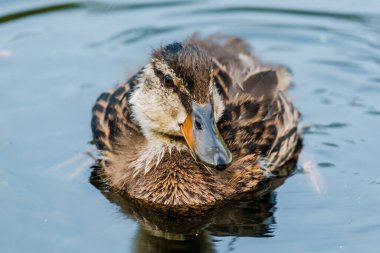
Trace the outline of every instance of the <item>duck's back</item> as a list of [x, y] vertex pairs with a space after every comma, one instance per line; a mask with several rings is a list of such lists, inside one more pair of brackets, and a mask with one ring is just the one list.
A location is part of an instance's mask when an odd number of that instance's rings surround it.
[[[248, 78], [254, 74], [269, 70], [274, 70], [278, 77], [277, 88], [282, 91], [287, 91], [291, 81], [291, 76], [286, 67], [275, 65], [270, 65], [262, 63], [260, 59], [254, 55], [253, 56], [252, 50], [246, 42], [240, 38], [219, 34], [209, 36], [205, 38], [199, 38], [196, 34], [186, 39], [190, 42], [204, 49], [213, 57], [215, 64], [215, 68], [221, 71], [220, 77], [228, 88], [233, 88], [230, 84], [240, 85], [242, 83]], [[232, 91], [237, 91], [234, 89], [228, 91], [233, 95], [235, 95]]]

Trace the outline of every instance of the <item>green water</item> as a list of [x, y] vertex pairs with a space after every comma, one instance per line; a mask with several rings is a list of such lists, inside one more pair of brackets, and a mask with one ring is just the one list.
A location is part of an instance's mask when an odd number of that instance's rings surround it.
[[[38, 0], [34, 1], [0, 0], [0, 252], [378, 252], [380, 233], [380, 167], [378, 163], [380, 135], [380, 2], [375, 0], [313, 1], [161, 1], [81, 1], [73, 2]], [[194, 32], [206, 35], [217, 31], [242, 37], [250, 43], [257, 54], [267, 62], [281, 63], [289, 67], [294, 75], [294, 85], [290, 92], [296, 105], [302, 113], [302, 122], [310, 127], [305, 133], [303, 151], [295, 174], [276, 190], [256, 201], [227, 207], [205, 221], [194, 220], [191, 234], [172, 233], [185, 227], [182, 223], [171, 224], [163, 218], [154, 222], [173, 227], [167, 227], [168, 233], [156, 233], [150, 222], [144, 221], [144, 213], [133, 213], [123, 201], [102, 193], [89, 182], [91, 161], [83, 152], [91, 150], [90, 112], [97, 95], [110, 87], [125, 80], [146, 62], [153, 47], [184, 38]], [[314, 168], [311, 173], [302, 171], [308, 161], [312, 161]]]

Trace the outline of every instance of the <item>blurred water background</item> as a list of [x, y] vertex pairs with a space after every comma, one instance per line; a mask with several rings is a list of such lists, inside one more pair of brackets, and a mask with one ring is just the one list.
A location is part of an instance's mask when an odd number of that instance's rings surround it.
[[[380, 168], [378, 159], [380, 154], [380, 2], [376, 0], [330, 0], [212, 1], [106, 1], [0, 0], [0, 252], [267, 252], [378, 252], [380, 233]], [[287, 65], [294, 73], [294, 85], [290, 91], [296, 105], [302, 113], [302, 121], [310, 127], [305, 134], [303, 150], [297, 173], [272, 193], [269, 219], [262, 221], [268, 228], [262, 236], [222, 235], [206, 230], [186, 240], [169, 240], [146, 234], [136, 222], [120, 212], [118, 206], [110, 203], [99, 191], [88, 182], [91, 164], [82, 152], [91, 149], [90, 112], [95, 99], [101, 92], [118, 83], [122, 82], [146, 62], [152, 48], [176, 40], [181, 40], [194, 32], [204, 35], [219, 32], [240, 36], [249, 42], [257, 54], [266, 61]], [[312, 161], [314, 168], [312, 173], [304, 170], [302, 161]]]

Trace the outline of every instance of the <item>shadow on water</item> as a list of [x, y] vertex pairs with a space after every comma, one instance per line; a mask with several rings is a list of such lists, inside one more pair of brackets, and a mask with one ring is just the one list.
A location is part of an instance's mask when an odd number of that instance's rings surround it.
[[214, 237], [272, 237], [276, 223], [274, 215], [276, 208], [276, 194], [275, 189], [284, 183], [287, 178], [296, 172], [296, 161], [292, 161], [276, 171], [274, 175], [261, 185], [254, 193], [250, 193], [235, 200], [222, 203], [215, 208], [201, 215], [193, 216], [182, 216], [177, 214], [165, 215], [155, 211], [123, 195], [110, 190], [99, 175], [100, 168], [95, 168], [90, 178], [90, 182], [112, 203], [118, 206], [120, 213], [138, 222], [139, 226], [134, 239], [134, 249], [136, 253], [163, 252], [216, 252], [214, 249]]

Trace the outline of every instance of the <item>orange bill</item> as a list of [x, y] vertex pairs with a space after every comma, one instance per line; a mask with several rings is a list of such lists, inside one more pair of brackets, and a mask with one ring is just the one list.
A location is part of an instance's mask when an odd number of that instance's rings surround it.
[[181, 130], [184, 137], [190, 149], [193, 151], [194, 146], [194, 142], [193, 125], [192, 120], [190, 115], [187, 115], [187, 116], [184, 122], [181, 126]]

